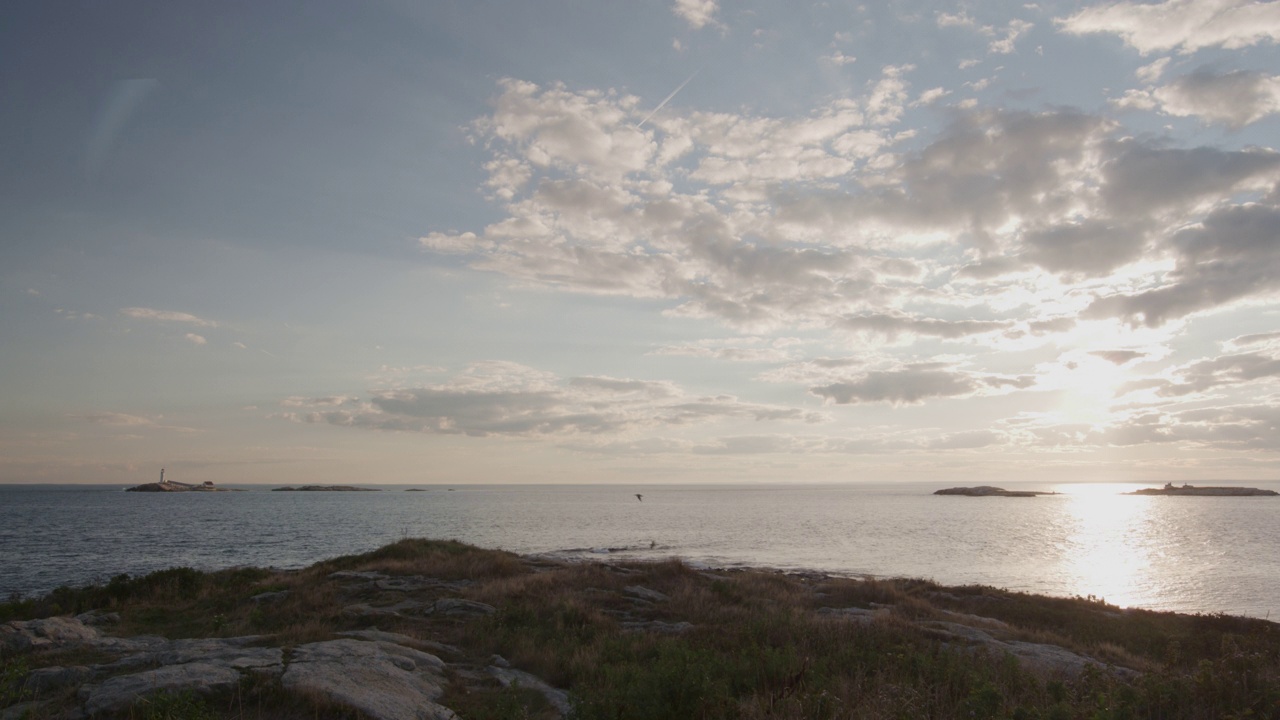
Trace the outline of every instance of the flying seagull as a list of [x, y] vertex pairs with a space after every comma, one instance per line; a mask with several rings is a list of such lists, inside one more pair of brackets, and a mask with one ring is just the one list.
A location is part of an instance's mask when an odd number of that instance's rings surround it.
[[637, 493], [635, 496], [637, 499], [637, 500], [642, 502], [642, 494]]

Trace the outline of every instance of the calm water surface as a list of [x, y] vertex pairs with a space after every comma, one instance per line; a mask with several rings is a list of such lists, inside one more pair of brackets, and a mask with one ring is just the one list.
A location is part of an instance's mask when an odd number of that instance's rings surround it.
[[[490, 486], [406, 492], [400, 487], [361, 493], [280, 493], [257, 487], [245, 492], [164, 494], [124, 493], [119, 486], [0, 486], [0, 594], [31, 593], [176, 566], [214, 569], [240, 565], [299, 567], [329, 557], [368, 550], [404, 537], [453, 538], [486, 547], [570, 557], [680, 558], [712, 566], [767, 566], [848, 574], [925, 577], [947, 584], [983, 584], [1060, 596], [1093, 595], [1122, 606], [1280, 617], [1280, 498], [1123, 496], [1119, 493], [1138, 486], [1064, 485], [1049, 487], [1065, 494], [1027, 499], [940, 497], [929, 494], [942, 485], [913, 484], [886, 486]], [[1250, 483], [1279, 490], [1280, 483]]]

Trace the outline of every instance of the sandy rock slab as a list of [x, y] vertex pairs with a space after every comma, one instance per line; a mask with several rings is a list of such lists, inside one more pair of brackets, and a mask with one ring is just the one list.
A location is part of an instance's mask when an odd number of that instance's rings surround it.
[[297, 647], [282, 677], [283, 685], [291, 691], [317, 694], [360, 711], [377, 720], [457, 720], [457, 716], [449, 709], [435, 702], [443, 693], [444, 678], [442, 674], [444, 663], [434, 655], [388, 642], [351, 639], [341, 639], [308, 644]]

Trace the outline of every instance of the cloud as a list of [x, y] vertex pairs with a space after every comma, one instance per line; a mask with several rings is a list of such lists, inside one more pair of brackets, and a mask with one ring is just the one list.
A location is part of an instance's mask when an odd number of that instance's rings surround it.
[[1155, 83], [1163, 73], [1165, 69], [1172, 60], [1168, 57], [1163, 57], [1139, 68], [1134, 72], [1138, 79], [1148, 83]]
[[367, 400], [344, 396], [320, 398], [290, 398], [283, 401], [284, 417], [301, 422], [420, 433], [526, 437], [611, 434], [657, 428], [666, 428], [732, 419], [761, 422], [780, 421], [815, 423], [827, 420], [824, 414], [799, 408], [745, 402], [731, 396], [690, 396], [670, 382], [586, 376], [565, 379], [518, 364], [503, 362], [475, 363], [446, 383], [376, 390]]
[[787, 351], [774, 347], [751, 347], [695, 345], [687, 344], [662, 346], [650, 352], [651, 355], [695, 357], [734, 362], [763, 363], [781, 362], [790, 359], [791, 355]]
[[988, 51], [995, 54], [1010, 54], [1014, 52], [1016, 41], [1028, 31], [1034, 27], [1032, 23], [1014, 18], [1005, 28], [1003, 37], [992, 41], [988, 47]]
[[1198, 361], [1173, 370], [1174, 379], [1145, 383], [1161, 397], [1178, 397], [1205, 392], [1219, 388], [1264, 381], [1280, 378], [1280, 358], [1264, 353], [1243, 353]]
[[207, 344], [207, 339], [200, 335], [193, 333], [188, 333], [183, 337], [188, 341], [196, 345], [203, 345]]
[[1147, 357], [1148, 353], [1129, 350], [1106, 350], [1104, 351], [1090, 351], [1089, 354], [1100, 358], [1116, 365], [1124, 365], [1141, 358]]
[[919, 404], [929, 399], [965, 397], [988, 391], [1026, 388], [1034, 384], [1034, 378], [1027, 376], [1018, 377], [981, 375], [930, 363], [891, 370], [870, 371], [849, 380], [811, 387], [809, 393], [836, 404], [852, 404], [882, 402], [894, 405]]
[[868, 315], [848, 316], [836, 321], [836, 327], [847, 330], [882, 334], [892, 340], [902, 334], [910, 334], [954, 339], [995, 332], [1008, 328], [1012, 323], [1006, 321], [984, 320], [943, 320], [931, 318], [916, 318], [907, 316], [880, 314]]
[[1110, 157], [1103, 172], [1102, 200], [1106, 209], [1118, 217], [1143, 218], [1171, 209], [1202, 203], [1214, 203], [1225, 198], [1237, 190], [1268, 186], [1275, 181], [1280, 165], [1280, 153], [1269, 149], [1254, 149], [1227, 151], [1205, 146], [1186, 149], [1154, 146], [1130, 139], [1114, 142], [1107, 150]]
[[1057, 273], [1078, 273], [1087, 277], [1103, 277], [1120, 267], [1141, 257], [1147, 242], [1147, 230], [1139, 223], [1118, 223], [1101, 219], [1088, 219], [1050, 226], [1029, 228], [1022, 238], [1025, 259], [1047, 270]]
[[1168, 275], [1172, 281], [1157, 288], [1129, 294], [1121, 293], [1099, 298], [1091, 303], [1083, 315], [1088, 318], [1118, 317], [1134, 326], [1157, 327], [1192, 314], [1220, 307], [1249, 297], [1273, 295], [1280, 290], [1280, 232], [1280, 208], [1255, 203], [1214, 209], [1202, 222], [1177, 232], [1169, 242], [1177, 257], [1177, 267]]
[[218, 327], [217, 322], [200, 318], [194, 315], [182, 312], [167, 311], [137, 307], [128, 307], [121, 310], [121, 314], [134, 318], [153, 321], [183, 323], [203, 327]]
[[1253, 71], [1241, 70], [1219, 73], [1207, 68], [1201, 68], [1190, 74], [1182, 76], [1167, 85], [1155, 89], [1152, 94], [1165, 114], [1183, 117], [1197, 117], [1209, 122], [1221, 122], [1233, 128], [1239, 128], [1280, 111], [1280, 77]]
[[86, 420], [93, 423], [111, 426], [134, 427], [148, 427], [155, 426], [154, 421], [140, 416], [111, 412], [97, 412], [71, 416], [76, 418]]
[[878, 370], [844, 382], [809, 388], [814, 395], [839, 405], [850, 405], [862, 402], [886, 402], [891, 405], [915, 405], [935, 397], [964, 397], [978, 391], [978, 384], [966, 374], [934, 369], [903, 369], [899, 370]]
[[146, 417], [122, 413], [101, 411], [82, 414], [71, 415], [72, 418], [83, 420], [94, 424], [117, 428], [134, 430], [149, 429], [159, 429], [185, 433], [199, 432], [194, 428], [160, 423], [155, 420]]
[[1227, 49], [1238, 49], [1280, 39], [1280, 3], [1245, 0], [1167, 0], [1161, 3], [1120, 2], [1089, 7], [1069, 17], [1057, 21], [1063, 31], [1074, 34], [1104, 33], [1118, 35], [1129, 45], [1145, 55], [1155, 51], [1176, 50], [1186, 53], [1205, 48], [1220, 46]]
[[[1156, 138], [1127, 136], [1114, 120], [1066, 108], [1028, 111], [950, 108], [950, 121], [933, 136], [905, 145], [911, 134], [896, 125], [912, 101], [908, 66], [888, 66], [856, 96], [830, 100], [795, 118], [667, 108], [638, 131], [645, 109], [626, 93], [502, 80], [492, 113], [471, 126], [502, 178], [484, 185], [502, 213], [484, 228], [426, 234], [419, 242], [425, 255], [457, 255], [473, 269], [498, 273], [515, 281], [572, 292], [658, 300], [669, 316], [711, 319], [748, 334], [787, 329], [860, 331], [869, 344], [933, 338], [990, 341], [1039, 338], [1070, 330], [1071, 316], [1152, 326], [1231, 303], [1267, 297], [1274, 287], [1263, 247], [1251, 249], [1243, 283], [1230, 283], [1224, 248], [1191, 252], [1195, 233], [1240, 236], [1247, 222], [1230, 220], [1233, 207], [1266, 226], [1262, 198], [1280, 180], [1280, 153], [1262, 148], [1174, 147]], [[762, 353], [672, 346], [663, 353], [764, 360]]]
[[719, 9], [718, 0], [676, 0], [671, 10], [675, 15], [685, 21], [693, 29], [700, 29], [708, 24], [716, 25], [715, 16]]

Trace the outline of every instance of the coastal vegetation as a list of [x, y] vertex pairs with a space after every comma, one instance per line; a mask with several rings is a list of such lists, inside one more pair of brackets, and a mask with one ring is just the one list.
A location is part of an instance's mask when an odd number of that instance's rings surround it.
[[[124, 705], [92, 705], [102, 717], [155, 718], [397, 717], [384, 706], [289, 680], [307, 654], [340, 648], [396, 655], [421, 686], [430, 679], [429, 705], [464, 718], [572, 718], [621, 720], [663, 718], [985, 718], [1118, 720], [1122, 718], [1280, 718], [1280, 625], [1262, 619], [1120, 609], [1098, 598], [1049, 598], [982, 586], [946, 587], [924, 580], [835, 577], [819, 573], [699, 569], [675, 561], [571, 563], [482, 549], [451, 541], [407, 539], [368, 553], [337, 558], [295, 571], [244, 568], [208, 573], [179, 568], [0, 603], [0, 704], [35, 719], [76, 716], [129, 674], [179, 668], [195, 646], [206, 664], [227, 646], [240, 658], [235, 683], [140, 693]], [[246, 666], [244, 656], [276, 657]]]

